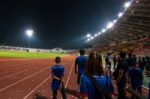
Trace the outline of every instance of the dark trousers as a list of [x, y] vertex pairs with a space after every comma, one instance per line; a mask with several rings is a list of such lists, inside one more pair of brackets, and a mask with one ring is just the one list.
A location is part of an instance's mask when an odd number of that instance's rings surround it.
[[[60, 91], [62, 95], [62, 99], [68, 99], [66, 97], [66, 93], [64, 88], [63, 87]], [[57, 90], [53, 90], [53, 99], [57, 99]]]
[[118, 94], [118, 99], [126, 99], [125, 87], [126, 85], [126, 78], [124, 77], [118, 82], [117, 83], [118, 90], [119, 96]]

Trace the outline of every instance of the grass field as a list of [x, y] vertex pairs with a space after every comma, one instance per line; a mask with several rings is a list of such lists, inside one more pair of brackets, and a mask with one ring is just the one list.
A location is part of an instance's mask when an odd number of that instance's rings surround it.
[[53, 58], [57, 56], [64, 57], [62, 56], [66, 56], [69, 54], [61, 53], [47, 52], [48, 53], [44, 52], [46, 53], [42, 52], [27, 52], [13, 51], [0, 51], [0, 58]]

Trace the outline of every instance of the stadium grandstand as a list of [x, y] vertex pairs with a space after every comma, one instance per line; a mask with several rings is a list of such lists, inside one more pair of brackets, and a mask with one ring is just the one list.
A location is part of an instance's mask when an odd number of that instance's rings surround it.
[[87, 35], [88, 38], [87, 43], [87, 44], [91, 45], [93, 48], [99, 51], [107, 51], [109, 50], [114, 51], [122, 49], [127, 50], [133, 50], [139, 54], [145, 54], [150, 55], [150, 49], [149, 51], [150, 41], [150, 0], [133, 0], [130, 2], [126, 2], [124, 6], [125, 7], [124, 11], [123, 11], [118, 14], [118, 18], [108, 23], [108, 25], [106, 28], [102, 29], [102, 31], [96, 34], [93, 35], [95, 36]]

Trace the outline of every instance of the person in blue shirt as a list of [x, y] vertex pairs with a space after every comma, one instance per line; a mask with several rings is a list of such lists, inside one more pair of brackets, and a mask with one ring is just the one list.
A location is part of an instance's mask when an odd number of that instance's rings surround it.
[[[56, 57], [55, 60], [56, 64], [53, 66], [51, 68], [52, 81], [51, 88], [53, 92], [53, 99], [57, 99], [57, 90], [61, 87], [59, 86], [63, 85], [64, 79], [63, 80], [64, 72], [64, 66], [60, 64], [61, 62], [61, 58], [60, 57]], [[66, 94], [64, 88], [61, 88], [61, 92], [63, 99], [66, 99]]]
[[110, 77], [103, 74], [104, 73], [102, 63], [102, 58], [98, 55], [95, 53], [91, 53], [89, 56], [89, 58], [87, 64], [87, 69], [86, 67], [85, 73], [82, 74], [81, 77], [79, 88], [79, 92], [82, 99], [100, 99], [102, 98], [102, 94], [100, 93], [99, 92], [92, 82], [87, 76], [86, 74], [90, 75], [90, 76], [94, 77], [94, 78], [98, 83], [101, 87], [103, 89], [107, 89], [110, 94], [113, 93], [113, 87], [112, 82]]
[[128, 73], [129, 79], [130, 77], [131, 88], [132, 88], [136, 91], [142, 94], [142, 88], [143, 80], [143, 76], [142, 72], [139, 67], [137, 62], [133, 62], [133, 64], [131, 68], [129, 68]]
[[81, 55], [77, 57], [75, 61], [75, 74], [77, 74], [77, 84], [79, 84], [81, 75], [85, 70], [87, 63], [87, 57], [83, 54], [85, 54], [85, 52], [82, 48], [79, 52], [80, 54]]

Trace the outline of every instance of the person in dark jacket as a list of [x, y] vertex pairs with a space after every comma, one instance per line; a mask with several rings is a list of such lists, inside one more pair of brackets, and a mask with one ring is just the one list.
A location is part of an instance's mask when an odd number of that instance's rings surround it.
[[118, 99], [126, 99], [125, 84], [126, 86], [126, 76], [128, 68], [128, 63], [126, 57], [126, 53], [124, 52], [120, 52], [119, 55], [120, 59], [117, 66], [118, 73], [117, 80], [118, 94], [119, 92]]

